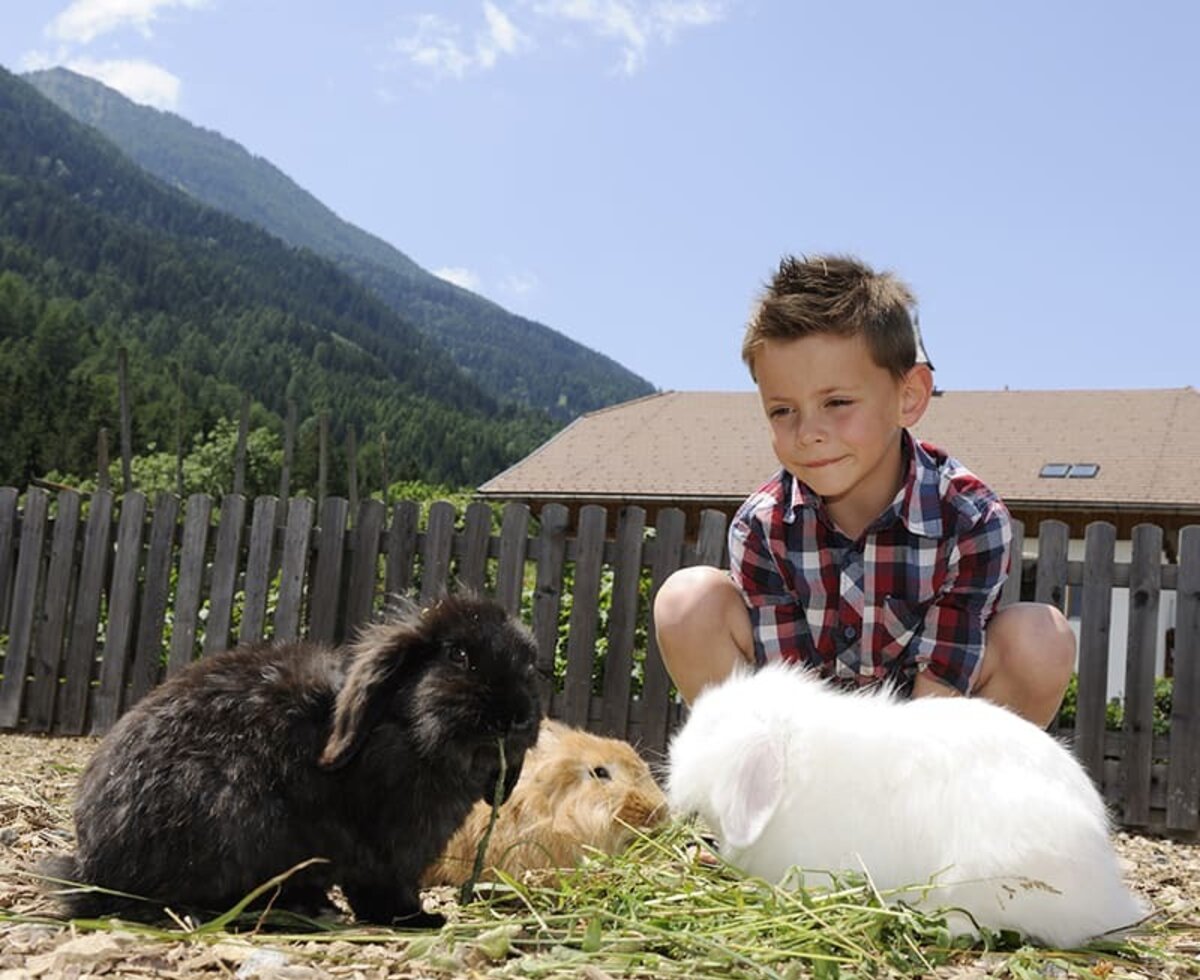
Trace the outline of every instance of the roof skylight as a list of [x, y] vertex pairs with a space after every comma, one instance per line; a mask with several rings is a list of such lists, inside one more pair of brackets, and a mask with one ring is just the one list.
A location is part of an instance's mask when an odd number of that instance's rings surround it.
[[1096, 463], [1061, 463], [1055, 462], [1044, 464], [1039, 473], [1039, 478], [1092, 478], [1096, 477], [1101, 466]]

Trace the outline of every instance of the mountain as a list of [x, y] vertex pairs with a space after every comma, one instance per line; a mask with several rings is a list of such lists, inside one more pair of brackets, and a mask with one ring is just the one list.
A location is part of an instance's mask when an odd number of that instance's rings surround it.
[[509, 313], [497, 304], [434, 276], [391, 245], [342, 220], [268, 161], [250, 154], [239, 144], [167, 112], [141, 106], [92, 79], [58, 68], [22, 76], [82, 123], [94, 126], [149, 172], [207, 204], [266, 229], [294, 246], [304, 247], [327, 258], [379, 295], [393, 310], [435, 338], [448, 350], [456, 363], [496, 397], [535, 406], [564, 421], [591, 410], [651, 393], [654, 386], [610, 359], [541, 324]]
[[[173, 446], [178, 432], [195, 439], [235, 413], [243, 391], [255, 396], [254, 424], [279, 431], [288, 400], [295, 401], [311, 442], [317, 414], [326, 411], [339, 444], [353, 426], [368, 459], [386, 436], [390, 477], [456, 484], [478, 483], [531, 450], [558, 427], [546, 414], [499, 401], [463, 372], [440, 345], [331, 262], [205, 204], [149, 175], [97, 131], [78, 122], [18, 77], [0, 68], [0, 484], [18, 483], [51, 470], [81, 473], [92, 467], [98, 427], [115, 430], [117, 349], [126, 348], [133, 385], [136, 449]], [[301, 453], [296, 475], [315, 467], [315, 457]]]

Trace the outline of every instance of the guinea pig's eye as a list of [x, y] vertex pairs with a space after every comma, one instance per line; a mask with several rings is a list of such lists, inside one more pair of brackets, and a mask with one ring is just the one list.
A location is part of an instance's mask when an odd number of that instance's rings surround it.
[[592, 776], [597, 779], [604, 780], [611, 780], [611, 775], [608, 769], [603, 766], [592, 767], [590, 771]]

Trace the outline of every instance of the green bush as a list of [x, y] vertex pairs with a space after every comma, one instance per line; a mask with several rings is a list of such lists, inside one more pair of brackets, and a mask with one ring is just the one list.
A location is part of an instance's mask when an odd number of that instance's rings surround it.
[[[1169, 734], [1172, 706], [1173, 678], [1156, 678], [1153, 715], [1153, 732], [1157, 735]], [[1078, 703], [1078, 674], [1072, 676], [1065, 694], [1059, 714], [1060, 724], [1064, 727], [1073, 728], [1076, 720]], [[1106, 705], [1106, 729], [1112, 731], [1121, 731], [1124, 723], [1124, 705], [1121, 699], [1113, 697]]]

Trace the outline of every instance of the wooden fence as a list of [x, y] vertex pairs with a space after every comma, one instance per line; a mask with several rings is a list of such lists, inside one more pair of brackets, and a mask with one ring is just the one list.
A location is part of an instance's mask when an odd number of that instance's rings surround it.
[[[667, 575], [683, 565], [724, 561], [726, 518], [716, 510], [703, 513], [696, 537], [685, 539], [683, 512], [666, 508], [648, 528], [643, 510], [627, 506], [611, 528], [604, 508], [585, 505], [571, 528], [566, 508], [549, 504], [534, 520], [525, 505], [508, 504], [497, 526], [490, 505], [473, 502], [460, 515], [450, 503], [433, 503], [423, 521], [418, 504], [363, 501], [353, 514], [344, 498], [326, 498], [319, 512], [310, 499], [188, 497], [122, 495], [27, 490], [23, 504], [13, 488], [0, 488], [0, 730], [98, 735], [157, 682], [197, 657], [240, 642], [301, 636], [337, 643], [380, 612], [388, 595], [414, 594], [425, 600], [461, 587], [486, 592], [527, 621], [536, 639], [550, 714], [571, 723], [634, 741], [650, 759], [660, 759], [682, 713], [656, 650], [650, 610], [652, 595]], [[1067, 525], [1047, 520], [1038, 527], [1038, 556], [1010, 578], [1002, 602], [1019, 599], [1023, 583], [1036, 600], [1064, 606], [1067, 587], [1082, 589], [1077, 713], [1073, 729], [1062, 730], [1124, 824], [1196, 837], [1200, 830], [1200, 525], [1181, 531], [1177, 564], [1162, 564], [1162, 529], [1142, 524], [1134, 532], [1131, 562], [1115, 563], [1115, 529], [1104, 522], [1089, 526], [1084, 561], [1068, 561]], [[1164, 589], [1176, 591], [1175, 671], [1170, 735], [1156, 735], [1152, 727], [1159, 602]], [[1129, 589], [1130, 607], [1123, 730], [1105, 731], [1106, 687], [1113, 588]], [[1020, 554], [1024, 531], [1017, 523], [1014, 554]]]

